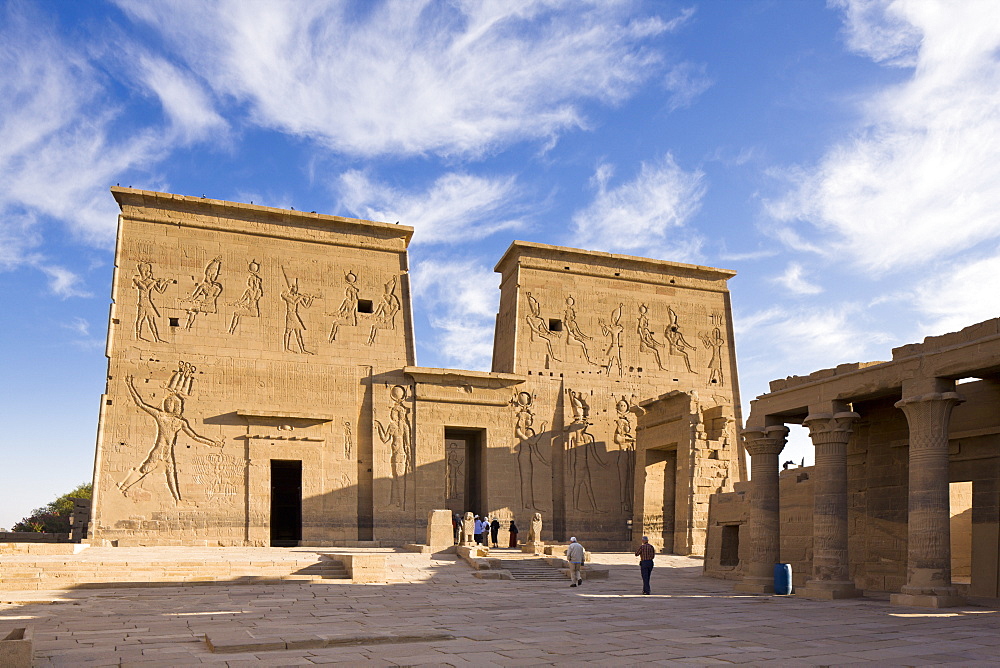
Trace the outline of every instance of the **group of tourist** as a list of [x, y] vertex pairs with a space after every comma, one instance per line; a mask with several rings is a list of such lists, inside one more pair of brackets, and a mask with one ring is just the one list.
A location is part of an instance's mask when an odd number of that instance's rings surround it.
[[[476, 544], [497, 548], [499, 547], [499, 533], [501, 526], [499, 518], [494, 517], [474, 515], [474, 539]], [[461, 544], [462, 520], [461, 514], [455, 513], [453, 517], [453, 527], [456, 544]], [[517, 548], [518, 529], [514, 520], [510, 520], [508, 529], [509, 535], [509, 548]]]

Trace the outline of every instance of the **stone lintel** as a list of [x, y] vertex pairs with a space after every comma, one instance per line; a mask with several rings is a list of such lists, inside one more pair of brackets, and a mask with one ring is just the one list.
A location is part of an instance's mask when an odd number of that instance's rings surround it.
[[336, 416], [327, 414], [309, 413], [263, 409], [237, 409], [236, 414], [241, 417], [248, 418], [291, 419], [318, 422], [329, 422], [335, 420]]

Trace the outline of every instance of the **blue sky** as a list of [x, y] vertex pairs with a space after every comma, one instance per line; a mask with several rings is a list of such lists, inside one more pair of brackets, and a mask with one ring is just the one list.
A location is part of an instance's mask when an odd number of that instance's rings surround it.
[[[888, 359], [891, 347], [997, 316], [1000, 295], [1000, 4], [993, 2], [767, 2], [577, 1], [177, 2], [5, 2], [0, 5], [0, 258], [3, 427], [0, 443], [0, 528], [92, 476], [117, 210], [108, 186], [126, 186], [409, 224], [416, 228], [411, 249], [419, 364], [488, 370], [498, 280], [491, 267], [514, 238], [723, 267], [740, 272], [731, 282], [743, 405], [774, 379], [847, 362]], [[813, 458], [798, 430], [781, 459]]]

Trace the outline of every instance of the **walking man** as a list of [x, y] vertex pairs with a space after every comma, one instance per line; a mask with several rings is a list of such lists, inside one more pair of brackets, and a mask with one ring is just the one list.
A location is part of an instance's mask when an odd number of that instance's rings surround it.
[[569, 545], [567, 549], [567, 559], [569, 563], [569, 569], [570, 577], [572, 582], [571, 587], [576, 587], [582, 584], [582, 568], [585, 556], [585, 551], [582, 545], [578, 542], [576, 537], [571, 537]]
[[654, 563], [655, 549], [649, 542], [648, 536], [643, 536], [641, 545], [635, 552], [635, 556], [640, 557], [640, 568], [643, 585], [643, 594], [648, 595], [651, 593], [650, 588], [650, 578]]

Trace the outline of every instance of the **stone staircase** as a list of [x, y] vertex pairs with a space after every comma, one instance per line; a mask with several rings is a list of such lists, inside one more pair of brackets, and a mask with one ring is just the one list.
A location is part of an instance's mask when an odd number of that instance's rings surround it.
[[521, 555], [517, 553], [503, 553], [496, 550], [490, 552], [490, 557], [500, 560], [500, 568], [510, 572], [512, 579], [519, 581], [554, 581], [567, 582], [567, 575], [549, 564], [545, 558], [528, 555]]
[[262, 551], [255, 555], [235, 548], [228, 554], [223, 552], [200, 554], [170, 554], [173, 550], [142, 548], [144, 552], [127, 548], [92, 548], [80, 554], [71, 556], [6, 557], [0, 563], [0, 590], [46, 590], [50, 589], [185, 586], [200, 584], [261, 584], [288, 581], [323, 581], [337, 579], [349, 580], [348, 571], [340, 561], [312, 552]]

